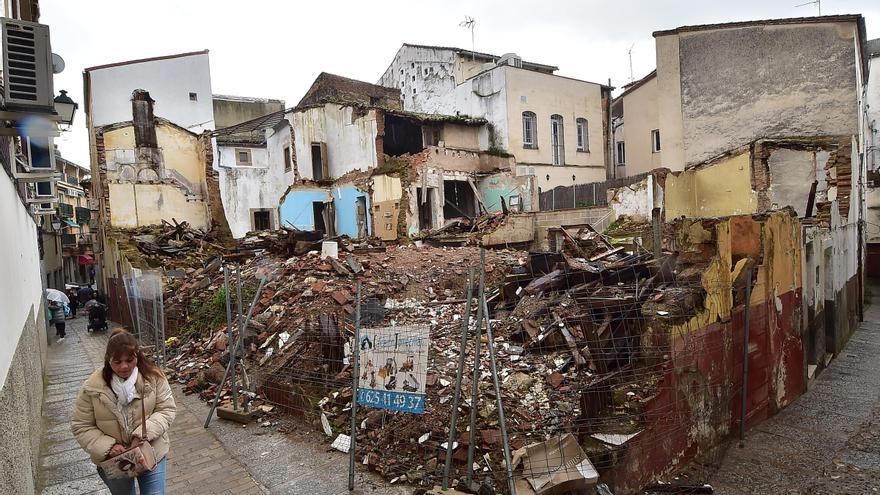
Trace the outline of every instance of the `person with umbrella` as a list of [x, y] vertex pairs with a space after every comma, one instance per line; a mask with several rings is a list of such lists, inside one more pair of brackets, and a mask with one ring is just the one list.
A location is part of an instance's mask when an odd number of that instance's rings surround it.
[[47, 306], [50, 323], [54, 324], [56, 328], [56, 336], [59, 337], [58, 341], [61, 342], [66, 338], [65, 305], [69, 304], [69, 298], [61, 291], [49, 288], [46, 291]]

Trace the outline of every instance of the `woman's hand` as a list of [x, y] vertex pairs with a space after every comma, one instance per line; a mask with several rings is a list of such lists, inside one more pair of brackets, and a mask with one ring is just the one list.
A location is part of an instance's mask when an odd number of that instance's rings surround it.
[[108, 459], [114, 457], [123, 453], [127, 450], [128, 450], [124, 445], [120, 444], [117, 443], [112, 446], [107, 456]]
[[130, 444], [129, 449], [132, 449], [140, 446], [140, 445], [143, 441], [140, 437], [140, 436], [135, 433], [134, 432], [131, 436], [131, 440]]

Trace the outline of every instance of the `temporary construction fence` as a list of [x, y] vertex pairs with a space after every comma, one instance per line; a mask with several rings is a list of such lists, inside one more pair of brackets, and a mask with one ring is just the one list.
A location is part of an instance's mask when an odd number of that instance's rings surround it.
[[[241, 305], [238, 320], [229, 315], [228, 326], [238, 332], [228, 348], [250, 355], [227, 359], [226, 372], [240, 398], [232, 405], [247, 408], [247, 401], [256, 398], [317, 425], [338, 450], [349, 453], [352, 468], [359, 464], [395, 482], [477, 489], [483, 484], [503, 493], [542, 494], [556, 488], [579, 489], [607, 482], [604, 493], [630, 493], [698, 453], [719, 454], [711, 449], [745, 423], [743, 411], [753, 412], [767, 397], [747, 395], [771, 379], [764, 368], [752, 370], [743, 365], [744, 340], [765, 350], [766, 330], [750, 335], [747, 330], [750, 278], [700, 282], [701, 260], [681, 263], [676, 255], [667, 253], [659, 259], [641, 250], [627, 252], [600, 246], [598, 255], [565, 258], [554, 263], [531, 261], [532, 271], [507, 275], [503, 288], [488, 288], [472, 274], [465, 293], [433, 306], [389, 297], [382, 306], [371, 303], [372, 294], [356, 296], [350, 316], [324, 315], [294, 331], [285, 331], [261, 342], [247, 324], [267, 282], [262, 278], [248, 309]], [[704, 298], [709, 290], [715, 303], [729, 293], [738, 306], [723, 322], [692, 326], [705, 311]], [[708, 477], [708, 468], [689, 477], [700, 486]], [[419, 325], [409, 318], [419, 311], [426, 316]], [[214, 397], [215, 405], [225, 394], [222, 384]], [[248, 373], [231, 372], [246, 363], [250, 363]], [[262, 370], [257, 363], [266, 361], [273, 357], [273, 364]], [[755, 265], [746, 263], [741, 273], [749, 273]]]
[[150, 350], [154, 358], [159, 365], [164, 365], [166, 356], [165, 341], [165, 330], [162, 274], [157, 271], [149, 271], [137, 270], [135, 273], [123, 276], [128, 306], [133, 327], [132, 329], [139, 341], [141, 346]]
[[644, 173], [623, 178], [611, 179], [607, 181], [556, 187], [546, 191], [542, 191], [539, 195], [539, 211], [550, 211], [564, 209], [607, 205], [607, 190], [638, 183], [650, 174]]

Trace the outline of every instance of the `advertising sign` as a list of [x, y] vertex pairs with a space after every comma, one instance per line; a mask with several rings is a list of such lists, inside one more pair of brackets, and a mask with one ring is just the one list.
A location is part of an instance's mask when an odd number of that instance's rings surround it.
[[357, 398], [358, 404], [382, 409], [412, 413], [424, 413], [425, 385], [427, 370], [427, 358], [430, 341], [428, 326], [416, 326], [414, 327], [389, 327], [361, 329], [358, 345], [360, 372]]

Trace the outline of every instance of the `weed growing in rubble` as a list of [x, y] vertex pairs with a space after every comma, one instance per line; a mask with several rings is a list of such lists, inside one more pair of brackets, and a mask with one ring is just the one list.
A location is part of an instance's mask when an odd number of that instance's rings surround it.
[[[203, 298], [195, 297], [189, 303], [186, 322], [181, 328], [180, 336], [195, 334], [205, 335], [226, 324], [226, 289], [221, 287]], [[243, 291], [243, 312], [246, 312], [249, 305], [255, 294], [255, 289], [246, 287]], [[233, 301], [232, 307], [234, 315], [235, 309], [235, 293], [232, 293]]]

